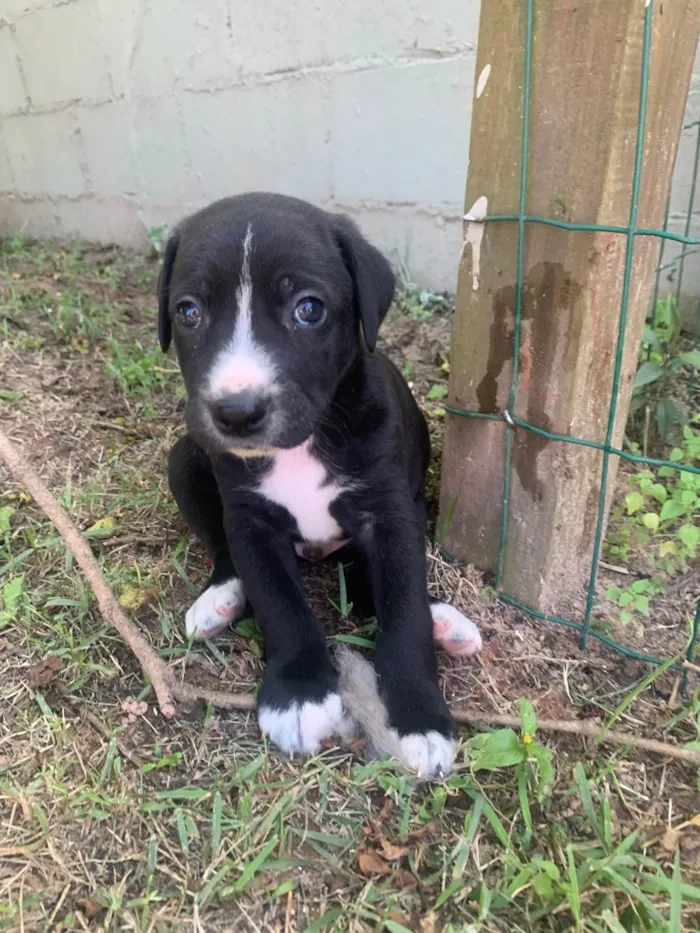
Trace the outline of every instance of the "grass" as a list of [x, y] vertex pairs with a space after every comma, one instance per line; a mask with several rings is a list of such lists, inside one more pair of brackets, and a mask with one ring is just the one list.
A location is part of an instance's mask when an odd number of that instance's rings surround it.
[[[392, 762], [366, 762], [356, 749], [328, 749], [313, 759], [287, 761], [261, 740], [252, 717], [196, 707], [165, 723], [133, 658], [106, 624], [54, 530], [17, 486], [0, 475], [0, 931], [206, 931], [453, 931], [680, 931], [700, 928], [700, 791], [692, 768], [536, 733], [553, 756], [554, 780], [545, 793], [538, 781], [534, 754], [525, 750], [518, 764], [486, 769], [467, 735], [454, 774], [442, 784], [419, 784]], [[207, 574], [203, 556], [182, 525], [165, 486], [165, 457], [181, 426], [183, 399], [173, 362], [154, 351], [154, 264], [117, 250], [39, 246], [14, 238], [0, 252], [0, 420], [39, 467], [98, 555], [114, 589], [163, 656], [192, 680], [244, 690], [255, 690], [261, 675], [259, 632], [251, 619], [214, 643], [191, 645], [184, 636], [183, 613]], [[498, 603], [477, 571], [451, 567], [431, 555], [430, 586], [480, 622], [487, 644], [478, 663], [441, 658], [441, 683], [450, 700], [515, 713], [526, 696], [539, 716], [619, 718], [618, 726], [680, 743], [697, 741], [700, 730], [700, 692], [679, 700], [676, 677], [668, 672], [640, 691], [646, 668], [623, 661], [599, 645], [581, 657], [567, 632], [541, 625]], [[439, 386], [445, 383], [449, 320], [440, 302], [408, 292], [390, 318], [385, 342], [399, 363], [413, 362], [408, 376], [429, 413], [435, 437], [441, 433]], [[308, 595], [332, 638], [362, 645], [373, 638], [373, 627], [353, 619], [338, 569], [330, 563], [307, 576]], [[507, 741], [529, 750], [523, 734]]]

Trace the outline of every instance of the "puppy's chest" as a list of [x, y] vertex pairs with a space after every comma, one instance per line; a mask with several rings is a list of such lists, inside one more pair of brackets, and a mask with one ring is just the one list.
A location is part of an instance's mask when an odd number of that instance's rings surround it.
[[276, 455], [272, 466], [262, 479], [258, 491], [266, 498], [287, 509], [295, 520], [301, 537], [309, 542], [324, 543], [337, 540], [342, 536], [342, 530], [330, 512], [330, 506], [343, 490], [344, 486], [329, 477], [328, 471], [321, 461], [311, 454], [307, 443], [294, 449], [282, 451]]

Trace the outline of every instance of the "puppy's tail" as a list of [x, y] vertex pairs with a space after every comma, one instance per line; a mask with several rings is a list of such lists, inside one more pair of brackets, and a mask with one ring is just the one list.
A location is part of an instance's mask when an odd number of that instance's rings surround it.
[[377, 677], [373, 665], [357, 652], [340, 645], [336, 651], [336, 660], [339, 671], [339, 690], [344, 708], [368, 743], [368, 753], [374, 757], [399, 757], [400, 748], [398, 735], [389, 725], [387, 709], [379, 693]]

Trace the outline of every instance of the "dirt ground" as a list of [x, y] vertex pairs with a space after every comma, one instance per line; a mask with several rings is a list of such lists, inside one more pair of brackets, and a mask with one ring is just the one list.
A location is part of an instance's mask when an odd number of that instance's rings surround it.
[[[308, 761], [289, 761], [262, 744], [253, 716], [197, 707], [166, 723], [159, 715], [136, 661], [100, 616], [93, 599], [49, 523], [0, 466], [0, 764], [0, 931], [69, 930], [353, 930], [568, 930], [697, 929], [700, 923], [700, 805], [696, 768], [655, 757], [554, 735], [538, 736], [554, 753], [557, 779], [545, 804], [523, 802], [524, 789], [508, 770], [475, 773], [464, 760], [445, 785], [418, 784], [391, 763], [365, 762], [359, 749], [331, 749]], [[169, 496], [165, 474], [167, 451], [181, 432], [184, 397], [174, 358], [161, 356], [155, 337], [155, 261], [115, 249], [31, 245], [15, 239], [0, 250], [0, 425], [27, 455], [88, 537], [114, 591], [160, 652], [187, 679], [222, 688], [254, 691], [262, 673], [259, 634], [250, 620], [210, 644], [187, 645], [183, 614], [207, 577], [206, 557], [183, 525]], [[665, 673], [636, 695], [650, 668], [594, 641], [584, 656], [572, 631], [528, 617], [495, 598], [491, 581], [471, 567], [450, 566], [432, 549], [429, 558], [430, 589], [478, 622], [486, 645], [476, 661], [440, 657], [441, 683], [451, 703], [517, 714], [520, 698], [530, 698], [539, 717], [603, 721], [617, 711], [617, 727], [676, 744], [698, 741], [700, 702], [692, 673], [686, 699], [679, 693], [680, 674]], [[408, 290], [401, 294], [384, 327], [383, 346], [403, 370], [429, 419], [437, 453], [430, 488], [435, 512], [452, 306], [448, 300]], [[633, 647], [665, 656], [683, 645], [699, 590], [696, 569], [656, 601], [650, 618], [621, 628], [602, 593], [620, 574], [602, 570], [596, 624]], [[371, 639], [372, 626], [339, 612], [339, 571], [332, 561], [307, 573], [308, 594], [331, 639]], [[673, 872], [677, 853], [684, 879]]]

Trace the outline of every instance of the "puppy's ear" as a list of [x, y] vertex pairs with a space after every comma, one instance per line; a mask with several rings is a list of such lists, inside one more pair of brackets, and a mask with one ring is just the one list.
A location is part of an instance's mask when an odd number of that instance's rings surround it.
[[180, 238], [176, 231], [168, 240], [165, 251], [163, 264], [159, 276], [157, 289], [159, 309], [158, 318], [158, 332], [160, 345], [163, 352], [167, 351], [171, 343], [172, 329], [169, 313], [169, 305], [170, 283]]
[[345, 262], [353, 279], [354, 301], [361, 321], [365, 342], [370, 351], [374, 351], [380, 326], [393, 300], [395, 283], [393, 273], [389, 264], [382, 254], [365, 239], [352, 221], [345, 216], [339, 216], [334, 219], [335, 235]]

